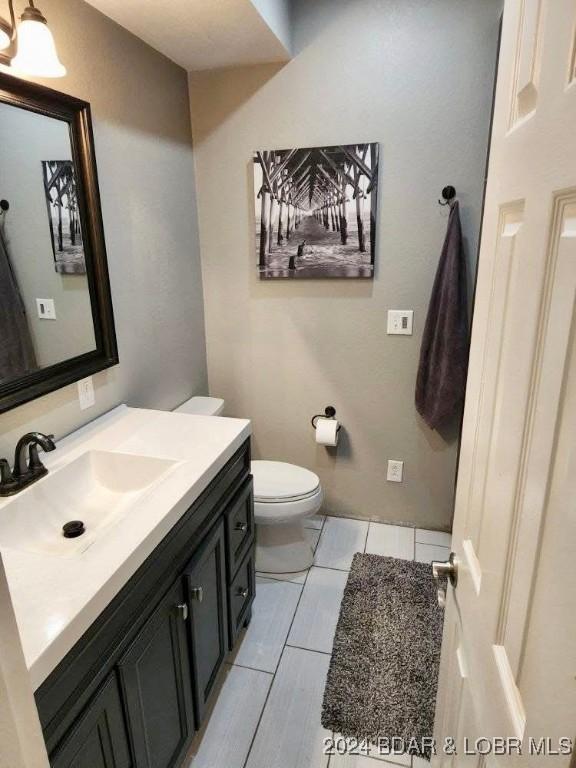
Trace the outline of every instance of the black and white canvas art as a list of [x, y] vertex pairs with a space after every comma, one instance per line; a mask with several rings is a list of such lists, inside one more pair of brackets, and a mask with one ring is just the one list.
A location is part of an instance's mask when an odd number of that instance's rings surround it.
[[377, 142], [284, 150], [258, 151], [254, 154], [255, 236], [258, 271], [262, 279], [289, 278], [370, 278], [374, 276], [379, 150]]
[[56, 271], [63, 274], [86, 274], [86, 268], [81, 226], [78, 207], [76, 181], [73, 164], [71, 160], [42, 161], [43, 178], [52, 246]]

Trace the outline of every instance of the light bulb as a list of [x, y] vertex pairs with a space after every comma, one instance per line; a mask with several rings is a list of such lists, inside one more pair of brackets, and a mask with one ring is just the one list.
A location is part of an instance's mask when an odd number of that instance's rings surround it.
[[53, 36], [42, 14], [36, 8], [28, 8], [24, 11], [17, 29], [17, 53], [11, 62], [11, 68], [18, 73], [42, 77], [61, 77], [66, 74], [66, 70], [59, 60], [57, 53]]

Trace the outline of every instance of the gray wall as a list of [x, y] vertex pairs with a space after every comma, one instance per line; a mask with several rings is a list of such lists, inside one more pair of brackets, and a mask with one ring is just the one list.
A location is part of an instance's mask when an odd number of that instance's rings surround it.
[[96, 407], [80, 412], [75, 384], [0, 416], [0, 456], [11, 454], [17, 437], [31, 428], [54, 432], [58, 438], [122, 402], [145, 407], [171, 408], [195, 392], [206, 392], [206, 369], [202, 290], [186, 73], [88, 5], [78, 0], [44, 0], [42, 9], [54, 33], [62, 60], [70, 72], [65, 78], [45, 84], [92, 102], [96, 151], [121, 365], [96, 376]]
[[[450, 529], [458, 441], [427, 430], [416, 414], [413, 399], [421, 334], [448, 213], [436, 203], [443, 185], [454, 184], [459, 192], [472, 274], [480, 217], [501, 0], [388, 0], [317, 0], [313, 3], [302, 0], [295, 6], [295, 59], [289, 63], [191, 75], [191, 101], [204, 280], [210, 391], [227, 399], [228, 413], [253, 418], [256, 456], [301, 463], [319, 473], [327, 493], [326, 509], [335, 514], [412, 523], [440, 529]], [[381, 177], [376, 279], [372, 282], [258, 282], [255, 266], [253, 222], [252, 154], [254, 150], [362, 142], [381, 142]], [[329, 404], [335, 405], [346, 432], [336, 454], [315, 445], [309, 418]], [[391, 308], [415, 310], [414, 337], [386, 336], [386, 311]], [[404, 483], [396, 484], [385, 481], [388, 458], [405, 460]]]

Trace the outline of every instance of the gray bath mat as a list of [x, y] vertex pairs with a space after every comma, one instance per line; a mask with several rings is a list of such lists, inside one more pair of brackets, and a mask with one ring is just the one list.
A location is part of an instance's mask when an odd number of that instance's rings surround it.
[[[430, 565], [369, 554], [355, 554], [342, 601], [323, 701], [322, 726], [342, 735], [377, 745], [394, 738], [405, 745], [405, 750], [419, 753], [423, 738], [432, 738], [443, 623], [443, 611], [439, 608]], [[423, 756], [429, 758], [429, 751], [424, 749]]]

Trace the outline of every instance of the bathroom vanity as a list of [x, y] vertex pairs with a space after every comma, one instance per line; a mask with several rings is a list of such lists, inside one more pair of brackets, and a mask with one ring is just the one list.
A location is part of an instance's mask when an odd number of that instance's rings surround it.
[[[19, 541], [15, 524], [0, 525], [0, 544], [51, 764], [56, 768], [166, 768], [179, 765], [202, 722], [224, 661], [250, 618], [255, 591], [253, 502], [248, 421], [131, 409], [121, 406], [63, 441], [58, 449], [44, 459], [51, 473], [14, 500], [0, 504], [1, 518], [23, 519], [24, 506], [39, 517], [39, 531]], [[55, 538], [66, 514], [85, 517], [87, 540]]]

